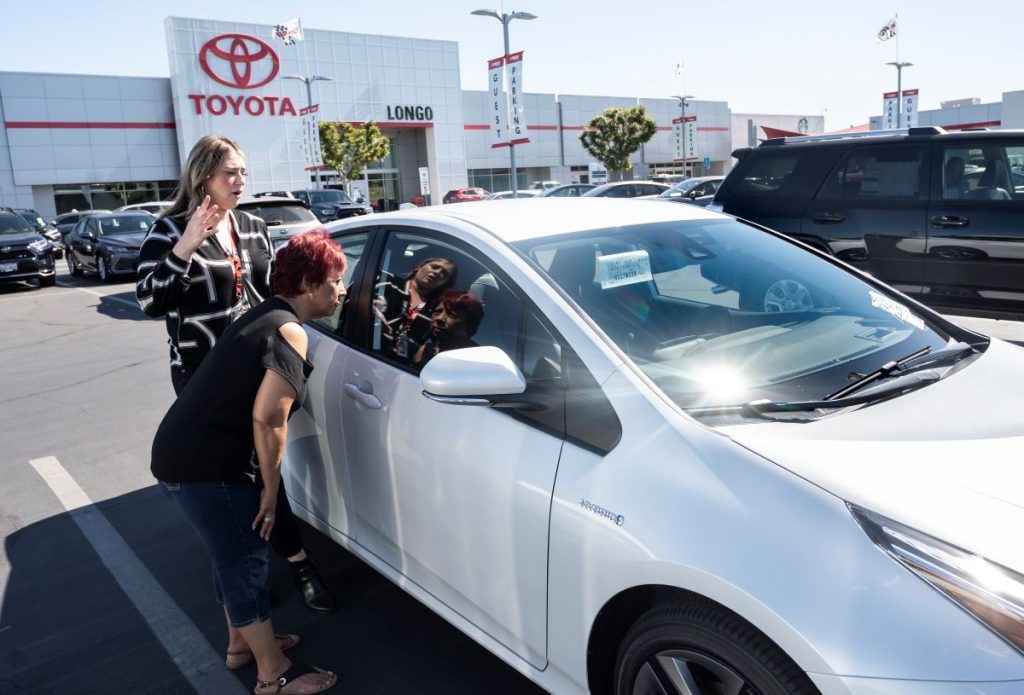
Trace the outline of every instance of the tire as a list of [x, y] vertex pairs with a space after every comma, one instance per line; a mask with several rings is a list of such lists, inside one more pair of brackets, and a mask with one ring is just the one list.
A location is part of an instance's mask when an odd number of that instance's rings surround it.
[[96, 258], [96, 263], [97, 273], [101, 282], [108, 283], [112, 281], [112, 277], [107, 267], [106, 261], [102, 255], [98, 255]]
[[798, 280], [790, 278], [769, 278], [753, 282], [741, 293], [739, 308], [743, 310], [771, 313], [814, 310], [815, 305], [814, 298], [809, 288]]
[[821, 695], [806, 674], [773, 642], [750, 623], [712, 601], [694, 600], [654, 608], [637, 620], [623, 639], [616, 662], [614, 695], [680, 695], [684, 693], [734, 693], [738, 695]]
[[39, 277], [38, 280], [40, 288], [46, 287], [50, 287], [55, 286], [56, 282], [56, 274], [46, 277]]
[[69, 272], [72, 276], [77, 277], [82, 276], [83, 272], [81, 268], [74, 259], [74, 255], [69, 248], [66, 252], [65, 257]]

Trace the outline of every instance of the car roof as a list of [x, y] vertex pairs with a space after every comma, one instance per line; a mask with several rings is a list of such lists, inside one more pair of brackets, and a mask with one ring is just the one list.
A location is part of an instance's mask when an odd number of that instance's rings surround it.
[[917, 128], [892, 130], [866, 131], [862, 133], [784, 137], [765, 140], [759, 147], [749, 148], [753, 151], [769, 151], [779, 147], [844, 147], [854, 144], [876, 144], [888, 142], [919, 141], [928, 141], [932, 140], [947, 141], [990, 139], [1020, 138], [1024, 133], [1024, 129], [970, 130], [948, 132], [939, 127], [926, 126]]
[[[624, 227], [640, 224], [686, 220], [722, 220], [728, 217], [699, 206], [669, 205], [659, 202], [624, 199], [581, 198], [511, 199], [511, 200], [479, 201], [469, 205], [455, 205], [435, 206], [382, 213], [391, 222], [398, 223], [404, 221], [414, 224], [428, 222], [463, 222], [483, 229], [506, 243], [515, 243], [526, 240], [583, 231]], [[332, 230], [347, 227], [336, 223], [328, 226]]]

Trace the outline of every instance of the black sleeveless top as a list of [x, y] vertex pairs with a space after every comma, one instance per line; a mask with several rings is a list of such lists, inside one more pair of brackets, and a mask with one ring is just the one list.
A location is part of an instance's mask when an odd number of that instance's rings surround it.
[[254, 448], [252, 416], [256, 394], [268, 369], [278, 372], [295, 389], [296, 395], [292, 412], [302, 405], [306, 392], [306, 382], [313, 366], [299, 355], [278, 330], [285, 323], [299, 321], [290, 305], [283, 299], [272, 297], [248, 312], [228, 327], [169, 410], [158, 428], [152, 447], [151, 471], [158, 480], [171, 483], [212, 481], [249, 482], [250, 462]]

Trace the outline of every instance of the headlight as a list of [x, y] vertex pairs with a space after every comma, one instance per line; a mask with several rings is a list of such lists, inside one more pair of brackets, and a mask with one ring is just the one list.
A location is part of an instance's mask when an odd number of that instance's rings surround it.
[[1024, 653], [1024, 576], [1010, 569], [869, 511], [848, 505], [855, 518], [874, 543], [891, 557], [952, 600], [1020, 651]]
[[51, 244], [46, 239], [30, 243], [27, 248], [35, 254], [40, 255], [52, 250]]

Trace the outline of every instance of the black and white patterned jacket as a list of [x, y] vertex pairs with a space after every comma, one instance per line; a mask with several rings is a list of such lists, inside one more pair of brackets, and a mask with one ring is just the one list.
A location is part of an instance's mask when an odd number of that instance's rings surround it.
[[[193, 255], [190, 262], [183, 261], [170, 252], [184, 230], [184, 223], [163, 216], [157, 220], [148, 233], [141, 248], [136, 295], [140, 308], [151, 318], [165, 317], [169, 339], [171, 364], [197, 367], [231, 322], [232, 309], [237, 302], [232, 263], [215, 237], [208, 238]], [[270, 277], [273, 249], [265, 223], [253, 215], [240, 211], [231, 211], [238, 235], [243, 272], [261, 297], [270, 297]]]

